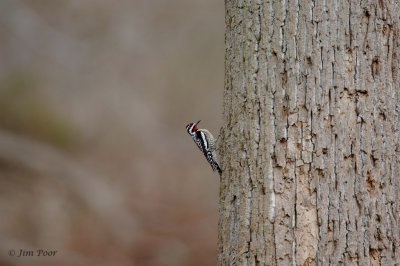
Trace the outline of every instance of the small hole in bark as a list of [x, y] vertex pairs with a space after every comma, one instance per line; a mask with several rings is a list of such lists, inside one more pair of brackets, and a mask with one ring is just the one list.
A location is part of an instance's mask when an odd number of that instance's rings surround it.
[[231, 202], [232, 203], [236, 202], [237, 197], [238, 196], [234, 195]]
[[366, 7], [364, 10], [364, 16], [368, 17], [369, 19], [370, 15], [370, 12]]
[[381, 111], [379, 114], [379, 116], [380, 116], [382, 120], [386, 120], [386, 116], [384, 112]]
[[368, 95], [368, 91], [366, 89], [363, 89], [355, 91], [357, 92], [357, 95], [366, 96]]
[[319, 168], [316, 169], [318, 175], [321, 176], [323, 176], [323, 170]]
[[369, 251], [369, 256], [373, 258], [375, 260], [379, 258], [381, 253], [381, 250], [379, 249], [374, 248], [370, 248]]

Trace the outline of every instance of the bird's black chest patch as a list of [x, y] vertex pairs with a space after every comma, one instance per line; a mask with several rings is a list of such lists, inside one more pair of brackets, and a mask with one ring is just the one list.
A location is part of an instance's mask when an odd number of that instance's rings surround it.
[[200, 131], [197, 131], [195, 136], [194, 139], [194, 140], [198, 146], [201, 151], [205, 154], [206, 151], [208, 147], [208, 144], [206, 139], [204, 135], [205, 134]]

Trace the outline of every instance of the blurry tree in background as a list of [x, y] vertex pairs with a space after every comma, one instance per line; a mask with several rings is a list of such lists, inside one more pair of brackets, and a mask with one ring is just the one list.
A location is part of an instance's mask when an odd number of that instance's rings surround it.
[[299, 1], [226, 1], [226, 66], [224, 102], [225, 125], [221, 139], [222, 168], [219, 235], [219, 265], [397, 265], [400, 261], [400, 159], [399, 135], [400, 49], [399, 1]]
[[[1, 0], [0, 6], [0, 265], [216, 265], [218, 179], [210, 170], [208, 165], [194, 147], [184, 128], [188, 121], [203, 119], [212, 131], [218, 131], [222, 110], [223, 66], [223, 2], [210, 0], [159, 0], [83, 1], [77, 0], [57, 1]], [[53, 258], [18, 258], [7, 256], [10, 249], [34, 250], [39, 247], [59, 251]]]

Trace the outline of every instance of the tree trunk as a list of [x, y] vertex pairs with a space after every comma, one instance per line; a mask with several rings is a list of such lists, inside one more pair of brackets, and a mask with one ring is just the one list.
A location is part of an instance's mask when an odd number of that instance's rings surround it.
[[399, 1], [298, 1], [226, 0], [226, 69], [224, 99], [224, 126], [221, 133], [220, 152], [223, 171], [220, 192], [219, 251], [218, 265], [400, 265], [400, 222], [399, 209], [400, 173], [399, 120], [400, 58]]

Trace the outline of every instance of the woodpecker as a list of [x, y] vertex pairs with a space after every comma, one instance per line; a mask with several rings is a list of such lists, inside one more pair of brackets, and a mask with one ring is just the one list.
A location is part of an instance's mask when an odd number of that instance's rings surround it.
[[201, 151], [202, 152], [214, 171], [219, 171], [217, 172], [221, 175], [222, 171], [217, 161], [216, 156], [216, 145], [215, 140], [211, 133], [208, 130], [204, 129], [198, 129], [197, 126], [201, 121], [200, 119], [197, 123], [190, 123], [186, 125], [186, 129], [187, 131], [191, 136], [198, 147]]

